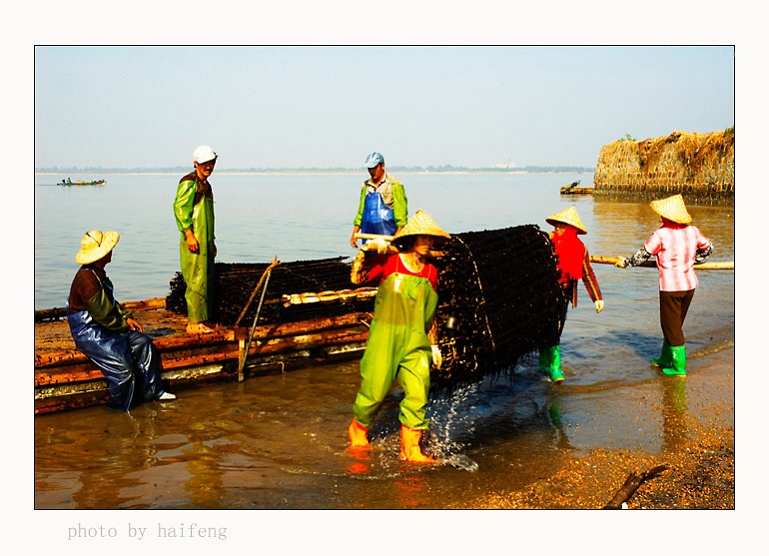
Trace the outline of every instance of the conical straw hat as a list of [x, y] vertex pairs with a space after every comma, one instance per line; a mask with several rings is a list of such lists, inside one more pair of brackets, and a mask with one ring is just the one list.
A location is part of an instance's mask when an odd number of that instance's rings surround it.
[[394, 239], [399, 239], [406, 236], [419, 235], [427, 235], [445, 238], [450, 238], [451, 236], [437, 225], [437, 223], [425, 212], [421, 210], [417, 210], [413, 217], [410, 218], [407, 223], [394, 237]]
[[674, 222], [681, 224], [689, 224], [692, 219], [686, 208], [681, 193], [670, 197], [650, 202], [651, 209], [662, 217]]
[[99, 230], [91, 230], [84, 235], [81, 240], [81, 249], [76, 255], [75, 259], [78, 264], [88, 264], [99, 260], [108, 254], [117, 244], [120, 238], [119, 234], [114, 231], [103, 232]]
[[574, 226], [578, 230], [577, 234], [587, 234], [587, 229], [582, 223], [575, 207], [573, 206], [547, 218], [545, 221], [552, 225], [556, 223], [562, 223]]

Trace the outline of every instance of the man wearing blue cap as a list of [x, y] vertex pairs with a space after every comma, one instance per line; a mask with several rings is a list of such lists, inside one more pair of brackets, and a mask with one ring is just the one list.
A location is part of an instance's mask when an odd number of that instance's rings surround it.
[[354, 228], [349, 244], [354, 248], [358, 248], [356, 234], [360, 233], [393, 236], [406, 225], [408, 217], [408, 210], [407, 199], [404, 186], [397, 178], [388, 174], [385, 170], [385, 163], [384, 158], [379, 152], [373, 152], [367, 156], [365, 163], [371, 178], [363, 182], [361, 190], [359, 206], [354, 222]]

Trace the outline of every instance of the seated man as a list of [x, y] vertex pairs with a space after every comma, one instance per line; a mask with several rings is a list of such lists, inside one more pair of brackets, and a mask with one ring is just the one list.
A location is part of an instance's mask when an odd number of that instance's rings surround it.
[[104, 232], [92, 230], [82, 237], [80, 250], [74, 259], [81, 265], [72, 283], [67, 303], [67, 313], [70, 330], [76, 347], [98, 366], [107, 380], [109, 392], [108, 408], [129, 411], [134, 399], [134, 392], [137, 382], [144, 400], [173, 400], [177, 397], [161, 388], [161, 365], [160, 356], [150, 337], [142, 333], [142, 326], [114, 299], [113, 286], [105, 271], [105, 267], [112, 259], [112, 252], [119, 240], [119, 233], [112, 231]]

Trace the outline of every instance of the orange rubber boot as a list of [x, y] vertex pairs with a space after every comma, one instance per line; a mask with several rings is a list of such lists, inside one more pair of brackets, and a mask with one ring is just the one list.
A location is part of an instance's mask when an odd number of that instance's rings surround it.
[[435, 464], [439, 462], [431, 457], [423, 453], [420, 446], [420, 442], [424, 431], [412, 429], [402, 424], [401, 431], [401, 446], [400, 459], [409, 463], [420, 464]]
[[353, 417], [353, 419], [348, 429], [348, 434], [351, 444], [350, 448], [363, 449], [370, 449], [370, 444], [367, 437], [368, 428], [361, 426]]

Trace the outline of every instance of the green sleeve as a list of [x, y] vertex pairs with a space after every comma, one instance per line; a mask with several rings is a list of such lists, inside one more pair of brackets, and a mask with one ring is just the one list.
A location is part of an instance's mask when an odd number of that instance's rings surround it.
[[85, 303], [85, 308], [96, 323], [111, 331], [121, 333], [129, 330], [126, 320], [131, 316], [130, 312], [126, 310], [118, 303], [113, 307], [103, 288], [92, 297]]
[[197, 183], [192, 180], [184, 180], [179, 183], [173, 207], [176, 222], [178, 229], [182, 234], [193, 227], [192, 217], [194, 206], [194, 201], [197, 188]]
[[361, 225], [364, 208], [366, 193], [366, 183], [364, 182], [361, 188], [358, 210], [353, 222], [353, 225], [358, 227]]
[[394, 182], [392, 187], [393, 197], [393, 208], [395, 224], [399, 227], [405, 226], [408, 220], [408, 203], [407, 198], [403, 184], [399, 182]]

